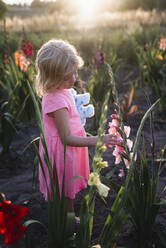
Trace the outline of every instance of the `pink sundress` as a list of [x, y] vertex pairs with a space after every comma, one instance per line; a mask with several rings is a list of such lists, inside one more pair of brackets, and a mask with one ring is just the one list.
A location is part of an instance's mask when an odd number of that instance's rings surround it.
[[[48, 113], [54, 112], [59, 109], [67, 108], [69, 113], [70, 129], [72, 134], [85, 137], [86, 135], [85, 131], [83, 127], [78, 113], [75, 104], [73, 97], [68, 89], [62, 90], [57, 90], [51, 93], [47, 93], [43, 96], [42, 103], [42, 112], [44, 127], [46, 142], [50, 160], [52, 164], [52, 169], [54, 166], [54, 161], [55, 159], [58, 176], [60, 191], [61, 193], [64, 167], [64, 146], [60, 138], [53, 118], [48, 116]], [[69, 183], [74, 176], [80, 175], [88, 180], [89, 178], [89, 168], [88, 147], [76, 147], [66, 146], [66, 150], [65, 183], [65, 193], [68, 198], [74, 199], [76, 194], [82, 189], [87, 187], [87, 183], [83, 178], [78, 178], [73, 181], [68, 188]], [[40, 190], [45, 196], [46, 201], [47, 199], [47, 190], [45, 180], [41, 169], [39, 165], [39, 174]], [[41, 142], [40, 143], [39, 150], [48, 184], [51, 193], [49, 182], [49, 175], [47, 167], [44, 162], [43, 153], [43, 148]]]

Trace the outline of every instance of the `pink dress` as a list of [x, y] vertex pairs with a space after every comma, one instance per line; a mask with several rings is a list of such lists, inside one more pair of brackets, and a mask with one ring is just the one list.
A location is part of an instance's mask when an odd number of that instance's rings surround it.
[[[46, 93], [43, 97], [42, 102], [42, 112], [44, 127], [46, 142], [50, 160], [52, 164], [52, 169], [54, 166], [54, 161], [55, 159], [58, 176], [60, 191], [61, 193], [63, 175], [64, 167], [64, 147], [58, 134], [58, 132], [53, 118], [48, 116], [48, 113], [54, 112], [58, 109], [67, 108], [69, 113], [70, 129], [72, 134], [85, 137], [86, 135], [85, 131], [83, 127], [78, 113], [75, 104], [73, 97], [68, 89], [58, 90], [55, 92], [50, 93]], [[67, 146], [66, 149], [65, 185], [65, 192], [67, 197], [74, 199], [76, 194], [83, 188], [87, 187], [87, 183], [83, 178], [78, 178], [73, 181], [68, 188], [69, 183], [74, 176], [80, 175], [88, 180], [89, 178], [89, 168], [88, 147], [75, 147]], [[40, 190], [45, 196], [46, 201], [47, 199], [47, 190], [45, 180], [41, 169], [39, 165], [39, 172]], [[48, 184], [49, 185], [49, 175], [47, 167], [44, 162], [43, 153], [43, 148], [41, 142], [39, 147], [40, 153], [44, 167], [44, 169]], [[49, 190], [51, 191], [49, 186]]]

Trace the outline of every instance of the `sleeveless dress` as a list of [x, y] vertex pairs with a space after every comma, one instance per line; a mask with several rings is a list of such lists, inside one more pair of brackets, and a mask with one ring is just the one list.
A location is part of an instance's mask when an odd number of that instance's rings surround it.
[[[52, 164], [52, 168], [54, 171], [54, 162], [55, 160], [60, 191], [61, 194], [63, 176], [64, 168], [64, 146], [58, 134], [54, 119], [48, 116], [48, 113], [54, 112], [59, 109], [67, 108], [69, 115], [69, 120], [71, 133], [75, 135], [80, 136], [86, 137], [86, 134], [81, 122], [81, 120], [76, 108], [74, 100], [71, 94], [69, 89], [65, 89], [61, 90], [56, 90], [55, 92], [47, 93], [43, 96], [42, 103], [42, 115], [47, 146], [49, 158]], [[76, 194], [82, 189], [87, 187], [87, 183], [84, 179], [80, 178], [75, 179], [68, 188], [69, 183], [73, 177], [79, 175], [89, 180], [89, 168], [88, 147], [78, 147], [66, 146], [66, 151], [65, 174], [65, 195], [71, 199], [74, 199]], [[45, 196], [46, 201], [47, 199], [47, 191], [45, 179], [42, 172], [40, 165], [39, 167], [39, 174], [40, 190]], [[51, 190], [49, 182], [50, 181], [47, 167], [44, 161], [44, 151], [41, 142], [40, 143], [39, 150], [42, 161], [44, 168], [44, 170], [49, 187], [50, 193], [51, 195]]]

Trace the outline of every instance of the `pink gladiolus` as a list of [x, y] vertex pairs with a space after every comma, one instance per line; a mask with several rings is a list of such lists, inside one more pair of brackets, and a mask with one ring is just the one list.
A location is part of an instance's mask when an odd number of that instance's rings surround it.
[[117, 119], [116, 114], [111, 114], [111, 118], [113, 119]]
[[[111, 116], [113, 120], [109, 123], [109, 131], [108, 129], [109, 134], [116, 135], [117, 135], [117, 143], [119, 144], [123, 143], [123, 140], [120, 134], [118, 133], [117, 128], [118, 126], [119, 128], [119, 123], [116, 118], [116, 116], [117, 115], [113, 114]], [[120, 146], [115, 144], [113, 152], [113, 156], [115, 156], [115, 164], [119, 164], [122, 160], [121, 158], [121, 154], [124, 154], [124, 156], [126, 152], [124, 148]], [[129, 139], [129, 137], [131, 129], [129, 126], [124, 126], [124, 131], [126, 135], [126, 144], [130, 153], [130, 160], [132, 157], [133, 153], [131, 152], [132, 150], [133, 145], [133, 141]], [[123, 160], [127, 169], [129, 169], [130, 163], [129, 159], [123, 158]], [[120, 177], [124, 176], [124, 171], [122, 170], [121, 169], [119, 175]], [[136, 157], [135, 155], [135, 161], [136, 159], [137, 155]]]
[[120, 168], [118, 176], [122, 178], [123, 176], [124, 178], [124, 171], [125, 170], [121, 169]]
[[[137, 158], [137, 154], [136, 152], [134, 159], [136, 162]], [[134, 157], [133, 156], [133, 152], [130, 153], [130, 158]]]
[[125, 132], [127, 139], [129, 137], [131, 128], [128, 126], [124, 126], [124, 132]]
[[129, 169], [130, 163], [130, 161], [126, 159], [124, 159], [124, 162], [127, 169]]
[[161, 50], [165, 51], [166, 49], [166, 38], [164, 37], [163, 36], [160, 40], [160, 45], [159, 46], [160, 50]]
[[129, 139], [127, 139], [127, 145], [129, 149], [130, 152], [133, 146], [133, 141]]
[[110, 125], [109, 131], [108, 129], [109, 134], [113, 134], [112, 135], [117, 133], [116, 127], [112, 125]]
[[113, 152], [113, 156], [115, 156], [115, 164], [119, 164], [121, 162], [121, 158], [118, 147], [116, 145]]

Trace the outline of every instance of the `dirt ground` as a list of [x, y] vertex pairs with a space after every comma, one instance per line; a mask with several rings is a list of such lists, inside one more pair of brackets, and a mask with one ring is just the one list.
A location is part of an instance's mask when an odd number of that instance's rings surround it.
[[[47, 204], [39, 191], [38, 184], [33, 184], [33, 173], [35, 153], [33, 146], [30, 142], [35, 138], [39, 136], [39, 131], [37, 123], [31, 122], [24, 125], [15, 136], [11, 145], [9, 154], [0, 154], [0, 192], [3, 192], [8, 200], [11, 200], [13, 204], [23, 205], [29, 207], [29, 213], [25, 220], [32, 219], [38, 220], [47, 225]], [[110, 190], [106, 205], [98, 196], [96, 200], [93, 236], [92, 235], [93, 244], [96, 244], [105, 220], [115, 196], [114, 190]], [[155, 109], [154, 114], [154, 126], [155, 148], [155, 156], [158, 156], [160, 150], [166, 143], [166, 111], [160, 116], [156, 107]], [[131, 132], [130, 139], [135, 140], [135, 136], [141, 119], [148, 107], [145, 99], [139, 91], [134, 99], [134, 103], [138, 105], [138, 111], [132, 116], [128, 120], [126, 124], [131, 126]], [[134, 232], [130, 221], [127, 221], [118, 238], [118, 246], [129, 248], [137, 247], [137, 242], [135, 239]], [[35, 245], [36, 248], [42, 248], [47, 247], [47, 236], [43, 228], [39, 224], [34, 224], [28, 228], [34, 239]], [[150, 159], [151, 157], [150, 143], [152, 142], [150, 131], [149, 120], [145, 124], [143, 131], [147, 152], [147, 158]], [[156, 221], [157, 226], [166, 234], [166, 209], [161, 208]], [[111, 150], [107, 150], [103, 155], [104, 160], [108, 161], [109, 165], [110, 166], [101, 172], [104, 174], [110, 170], [111, 166], [115, 166]], [[86, 191], [86, 189], [78, 194], [75, 200], [75, 211], [78, 215], [81, 204], [81, 201]], [[163, 248], [165, 247], [159, 240], [155, 232], [154, 233], [152, 241], [149, 247]], [[165, 186], [166, 180], [166, 168], [160, 177], [159, 186], [159, 192]], [[113, 114], [113, 106], [111, 105], [108, 112], [108, 120], [109, 122], [111, 112]], [[24, 247], [22, 240], [14, 246], [11, 247], [18, 247], [16, 248]], [[118, 177], [118, 173], [114, 175], [114, 179], [120, 182], [123, 180]], [[89, 151], [92, 157], [94, 153], [94, 148], [90, 148]], [[2, 238], [0, 235], [0, 246], [5, 247], [3, 244]], [[140, 148], [139, 146], [138, 157], [140, 153]], [[154, 102], [153, 97], [150, 101]], [[27, 147], [25, 151], [23, 150]]]

